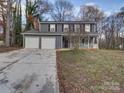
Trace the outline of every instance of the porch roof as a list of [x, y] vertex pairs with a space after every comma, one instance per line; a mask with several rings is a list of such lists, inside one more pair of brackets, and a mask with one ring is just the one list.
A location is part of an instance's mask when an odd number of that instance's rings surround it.
[[43, 21], [39, 23], [44, 24], [83, 24], [81, 23], [90, 24], [96, 24], [98, 22], [92, 21]]
[[25, 35], [42, 35], [40, 36], [44, 35], [48, 36], [46, 35], [58, 36], [58, 35], [62, 36], [75, 35], [79, 35], [92, 36], [96, 36], [100, 35], [96, 32], [92, 32], [84, 33], [79, 33], [81, 34], [77, 33], [78, 34], [74, 33], [62, 32], [42, 32], [35, 30], [29, 30], [31, 31], [27, 31], [20, 34]]

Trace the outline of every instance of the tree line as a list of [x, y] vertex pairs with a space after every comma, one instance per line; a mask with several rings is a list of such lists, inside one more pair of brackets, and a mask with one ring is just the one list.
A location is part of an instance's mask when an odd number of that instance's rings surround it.
[[[99, 36], [99, 44], [100, 48], [117, 49], [124, 49], [124, 37], [123, 33], [124, 29], [124, 7], [121, 8], [118, 12], [114, 13], [109, 16], [108, 17], [105, 13], [99, 6], [95, 5], [84, 5], [80, 6], [80, 9], [77, 15], [75, 15], [75, 11], [74, 13], [75, 8], [73, 4], [68, 0], [57, 0], [53, 3], [52, 3], [47, 0], [25, 0], [26, 3], [25, 8], [25, 13], [26, 23], [24, 29], [22, 29], [23, 24], [22, 19], [22, 11], [22, 2], [25, 2], [21, 0], [0, 0], [0, 19], [1, 19], [3, 23], [3, 27], [4, 31], [3, 40], [5, 41], [5, 45], [8, 47], [16, 45], [22, 46], [22, 38], [21, 33], [25, 31], [28, 31], [35, 28], [36, 29], [38, 30], [38, 24], [37, 24], [39, 20], [42, 21], [54, 20], [55, 21], [92, 21], [97, 22], [97, 31], [100, 35]], [[50, 17], [47, 18], [45, 17], [46, 15]]]

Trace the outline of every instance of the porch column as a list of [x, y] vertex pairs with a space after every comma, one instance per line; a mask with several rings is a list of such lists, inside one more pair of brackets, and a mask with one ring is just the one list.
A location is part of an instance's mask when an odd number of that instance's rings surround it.
[[89, 37], [88, 35], [88, 37], [88, 48], [90, 48], [89, 40], [90, 42]]
[[73, 38], [69, 37], [70, 41], [69, 39], [69, 47], [72, 48], [72, 43], [71, 45], [72, 40], [71, 39]]
[[71, 40], [69, 36], [69, 48], [71, 48]]
[[95, 37], [93, 37], [93, 49], [94, 47], [95, 41]]
[[97, 35], [96, 39], [97, 37], [97, 48], [99, 48], [99, 37]]
[[61, 48], [63, 48], [63, 36], [61, 36]]
[[81, 37], [79, 37], [79, 48], [82, 48], [80, 47], [81, 45], [81, 39], [80, 41]]

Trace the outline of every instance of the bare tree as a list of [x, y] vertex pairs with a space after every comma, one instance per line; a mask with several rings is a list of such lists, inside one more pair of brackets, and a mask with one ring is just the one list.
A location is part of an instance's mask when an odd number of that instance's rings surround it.
[[14, 14], [13, 14], [15, 10], [16, 8], [17, 10], [17, 5], [19, 7], [21, 3], [20, 4], [21, 0], [1, 0], [0, 3], [0, 7], [2, 11], [1, 13], [3, 22], [4, 26], [3, 24], [5, 39], [5, 45], [8, 47], [12, 45], [12, 43], [13, 45], [15, 40], [14, 39], [14, 32], [15, 34], [14, 30], [15, 26], [14, 22], [15, 22]]
[[124, 8], [123, 6], [120, 10], [120, 11], [117, 15], [120, 19], [120, 21], [118, 25], [122, 26], [121, 27], [120, 33], [121, 35], [120, 37], [121, 41], [123, 51], [124, 49]]
[[[82, 5], [80, 8], [79, 15], [78, 13], [79, 17], [78, 15], [77, 18], [79, 21], [84, 21], [97, 22], [97, 23], [103, 20], [105, 16], [103, 11], [96, 5]], [[82, 29], [81, 35], [82, 33], [81, 37], [84, 38], [86, 37], [86, 39], [87, 37], [89, 41], [89, 37], [87, 33]], [[98, 31], [96, 28], [96, 31], [94, 32], [98, 32]], [[97, 28], [99, 28], [100, 25], [96, 25], [99, 26]]]
[[91, 5], [82, 5], [80, 9], [79, 16], [80, 14], [80, 20], [87, 21], [93, 21], [97, 22], [103, 19], [104, 17], [104, 12], [101, 10], [100, 9], [98, 6], [94, 5], [95, 6]]
[[7, 3], [6, 16], [7, 14], [6, 19], [6, 35], [5, 44], [8, 48], [10, 45], [10, 35], [11, 23], [12, 17], [11, 13], [12, 1], [10, 0], [8, 0]]
[[6, 5], [4, 5], [4, 2], [6, 1], [2, 0], [1, 0], [0, 5], [0, 17], [2, 21], [3, 25], [2, 24], [3, 28], [3, 39], [5, 42], [5, 37], [6, 25], [6, 15], [5, 17], [6, 13], [6, 8], [5, 10]]
[[52, 18], [56, 21], [64, 21], [71, 20], [73, 16], [73, 11], [74, 7], [73, 9], [73, 4], [70, 2], [66, 0], [56, 0], [53, 6], [54, 6], [53, 9], [52, 13], [51, 14]]
[[[123, 12], [119, 12], [117, 13], [112, 15], [104, 19], [100, 24], [100, 29], [101, 27], [100, 31], [101, 31], [103, 36], [105, 37], [100, 39], [103, 41], [101, 42], [100, 40], [100, 44], [103, 45], [100, 47], [104, 48], [119, 49], [121, 44], [122, 46], [123, 44], [123, 37], [120, 37], [121, 30], [124, 25], [124, 18], [123, 14], [122, 16]], [[104, 41], [104, 46], [103, 44]]]

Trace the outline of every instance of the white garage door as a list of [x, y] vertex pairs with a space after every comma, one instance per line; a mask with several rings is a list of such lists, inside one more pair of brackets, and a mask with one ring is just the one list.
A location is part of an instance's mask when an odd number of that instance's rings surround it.
[[41, 48], [44, 49], [55, 49], [55, 37], [42, 37], [41, 44]]
[[31, 37], [27, 36], [29, 37], [25, 37], [25, 48], [39, 48], [39, 37], [35, 37], [31, 36], [33, 37], [29, 36]]

